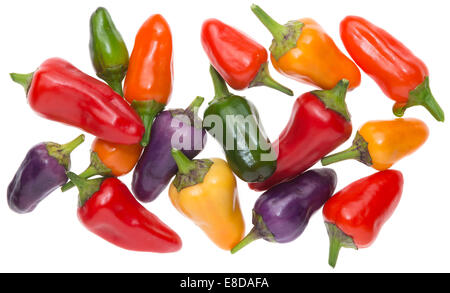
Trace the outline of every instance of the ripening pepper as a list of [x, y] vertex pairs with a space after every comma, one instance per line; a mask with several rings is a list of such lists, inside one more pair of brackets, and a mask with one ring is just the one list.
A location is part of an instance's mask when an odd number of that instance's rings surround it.
[[[112, 143], [96, 138], [93, 142], [91, 147], [90, 164], [79, 176], [86, 179], [98, 175], [109, 177], [113, 176], [118, 177], [127, 174], [132, 170], [139, 160], [142, 150], [141, 144], [125, 145]], [[60, 189], [64, 192], [75, 186], [72, 182], [68, 182]]]
[[68, 143], [62, 145], [51, 142], [40, 143], [29, 150], [26, 156], [8, 187], [7, 194], [7, 201], [10, 208], [17, 213], [27, 213], [33, 211], [37, 205], [53, 191], [67, 182], [66, 172], [70, 170], [70, 155], [72, 151], [84, 141], [84, 135], [81, 135], [74, 140]]
[[273, 144], [273, 148], [278, 153], [276, 171], [268, 179], [262, 182], [249, 183], [249, 187], [254, 190], [260, 191], [265, 190], [277, 184], [294, 178], [311, 167], [323, 157], [332, 151], [347, 140], [351, 136], [352, 130], [352, 126], [350, 116], [345, 101], [348, 84], [348, 80], [341, 80], [332, 90], [318, 90], [306, 93], [300, 96], [295, 102], [289, 122], [279, 137]]
[[122, 86], [122, 81], [124, 78], [127, 71], [129, 60], [129, 54], [125, 43], [115, 26], [108, 11], [104, 7], [99, 7], [92, 15], [90, 19], [90, 40], [89, 44], [91, 60], [96, 72], [97, 76], [107, 82], [114, 91], [123, 97]]
[[161, 15], [155, 14], [148, 18], [139, 30], [136, 36], [133, 51], [132, 51], [124, 84], [124, 97], [138, 113], [142, 119], [146, 130], [141, 142], [142, 146], [146, 146], [149, 142], [152, 123], [157, 114], [162, 111], [169, 100], [172, 91], [173, 71], [172, 37], [169, 25]]
[[225, 82], [214, 67], [210, 66], [210, 73], [214, 84], [215, 96], [204, 113], [203, 126], [223, 147], [229, 166], [238, 177], [244, 181], [249, 182], [260, 182], [265, 180], [271, 176], [276, 168], [276, 156], [270, 143], [259, 121], [259, 115], [255, 106], [249, 101], [243, 97], [232, 94], [229, 92]]
[[340, 191], [327, 201], [323, 208], [323, 214], [328, 234], [330, 239], [329, 262], [330, 266], [335, 267], [337, 260], [340, 248], [344, 247], [357, 249], [369, 247], [375, 240], [385, 222], [390, 218], [399, 202], [401, 197], [403, 186], [403, 177], [401, 172], [394, 170], [385, 170], [359, 180], [352, 183]]
[[79, 190], [79, 201], [77, 213], [80, 221], [88, 230], [115, 245], [128, 250], [163, 253], [174, 252], [180, 249], [182, 244], [180, 237], [157, 217], [142, 206], [133, 196], [126, 186], [119, 179], [112, 177], [108, 178], [84, 179], [69, 171], [67, 175]]
[[137, 199], [143, 202], [150, 202], [156, 199], [159, 195], [166, 187], [177, 172], [177, 166], [171, 154], [171, 149], [175, 147], [180, 150], [190, 159], [192, 159], [199, 154], [205, 145], [207, 136], [206, 132], [202, 127], [201, 119], [197, 115], [198, 110], [204, 100], [202, 97], [196, 97], [192, 103], [185, 109], [172, 109], [161, 112], [156, 118], [152, 126], [152, 134], [149, 144], [145, 149], [133, 173], [132, 186], [133, 193]]
[[203, 24], [201, 34], [201, 40], [203, 48], [207, 55], [211, 63], [228, 84], [235, 90], [240, 90], [251, 87], [264, 85], [273, 88], [291, 96], [294, 95], [292, 91], [275, 81], [270, 75], [268, 67], [268, 55], [266, 49], [258, 43], [240, 31], [216, 19], [208, 19]]
[[253, 217], [252, 221], [254, 226], [247, 236], [238, 244], [230, 251], [234, 253], [255, 240], [262, 238], [267, 241], [278, 243], [285, 243], [290, 242], [296, 239], [301, 235], [308, 224], [310, 218], [332, 195], [335, 189], [337, 181], [336, 173], [332, 169], [325, 168], [321, 169], [316, 169], [307, 171], [289, 182], [285, 182], [275, 186], [261, 195], [256, 202], [253, 209]]
[[407, 108], [418, 105], [424, 106], [433, 116], [437, 121], [444, 121], [444, 113], [432, 94], [429, 85], [429, 73], [425, 64], [417, 57], [404, 45], [387, 32], [364, 19], [356, 16], [348, 16], [341, 22], [340, 29], [341, 38], [347, 50], [353, 59], [363, 71], [367, 73], [379, 86], [388, 97], [396, 102], [393, 109], [395, 115], [401, 117]]
[[58, 58], [52, 58], [45, 61], [34, 73], [26, 74], [11, 73], [11, 78], [16, 82], [24, 86], [29, 103], [32, 109], [45, 118], [80, 128], [93, 135], [107, 141], [123, 144], [136, 144], [141, 140], [144, 132], [144, 127], [140, 118], [125, 100], [106, 84], [82, 72], [65, 60]]
[[358, 131], [351, 147], [344, 151], [326, 157], [322, 159], [322, 165], [326, 166], [333, 163], [348, 159], [355, 159], [377, 170], [385, 170], [390, 168], [394, 163], [416, 151], [427, 140], [429, 133], [428, 128], [425, 123], [420, 120], [412, 118], [403, 119], [398, 117], [397, 119], [384, 121], [370, 121], [364, 124]]
[[172, 148], [172, 155], [178, 166], [178, 172], [169, 189], [169, 196], [172, 203], [180, 213], [191, 219], [194, 223], [198, 225], [217, 246], [225, 250], [228, 250], [235, 246], [242, 238], [245, 231], [245, 227], [239, 203], [236, 180], [231, 170], [226, 162], [220, 159], [189, 160], [181, 151]]
[[276, 70], [286, 76], [301, 82], [315, 85], [323, 89], [332, 89], [341, 79], [346, 79], [350, 81], [349, 88], [350, 90], [355, 88], [360, 84], [361, 76], [359, 69], [353, 62], [340, 51], [330, 36], [324, 31], [320, 25], [310, 18], [290, 21], [285, 25], [281, 25], [274, 20], [258, 6], [253, 4], [251, 8], [253, 12], [272, 34], [274, 38], [270, 47], [272, 63]]

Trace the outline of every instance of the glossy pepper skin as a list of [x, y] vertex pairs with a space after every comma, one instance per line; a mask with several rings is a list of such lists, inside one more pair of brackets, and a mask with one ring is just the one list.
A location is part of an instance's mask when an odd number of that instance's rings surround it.
[[178, 166], [179, 170], [169, 189], [169, 196], [172, 203], [180, 213], [189, 218], [204, 231], [211, 240], [219, 247], [225, 250], [229, 250], [241, 240], [245, 231], [245, 227], [239, 203], [237, 186], [235, 177], [233, 173], [226, 162], [220, 159], [189, 160], [180, 150], [173, 149], [172, 154]]
[[133, 196], [126, 186], [121, 181], [116, 178], [102, 178], [86, 180], [78, 176], [73, 173], [69, 172], [68, 176], [76, 185], [80, 191], [79, 196], [79, 204], [77, 212], [80, 221], [88, 230], [115, 245], [125, 249], [136, 251], [165, 253], [178, 251], [182, 247], [182, 242], [178, 235], [153, 214], [144, 208]]
[[[142, 152], [142, 148], [140, 144], [126, 145], [112, 143], [96, 138], [91, 145], [91, 149], [90, 164], [79, 176], [86, 179], [98, 175], [110, 177], [111, 176], [118, 177], [127, 174], [134, 168], [138, 161]], [[68, 182], [60, 189], [64, 192], [75, 186], [72, 182]]]
[[249, 182], [260, 182], [265, 180], [271, 176], [275, 170], [277, 164], [276, 157], [269, 140], [264, 132], [259, 120], [259, 115], [254, 105], [249, 101], [243, 97], [234, 95], [229, 92], [223, 79], [211, 65], [210, 70], [211, 76], [214, 84], [215, 96], [204, 113], [203, 126], [223, 147], [229, 166], [238, 177], [244, 181]]
[[405, 119], [401, 118], [391, 120], [387, 120], [369, 121], [362, 126], [357, 133], [351, 147], [343, 152], [331, 155], [322, 159], [322, 164], [325, 166], [340, 161], [348, 159], [355, 159], [377, 170], [385, 170], [390, 168], [394, 163], [416, 151], [421, 146], [425, 143], [429, 135], [429, 130], [425, 123], [418, 119], [410, 118]]
[[330, 245], [329, 264], [334, 268], [337, 261], [339, 251], [341, 247], [345, 247], [358, 249], [370, 246], [376, 238], [381, 228], [393, 213], [400, 200], [403, 187], [403, 177], [401, 172], [394, 170], [385, 170], [361, 179], [349, 185], [335, 195], [324, 205], [323, 214], [330, 239]]
[[133, 50], [131, 54], [127, 73], [124, 84], [124, 97], [140, 115], [144, 123], [146, 131], [141, 143], [145, 147], [149, 142], [152, 123], [157, 114], [164, 109], [169, 100], [172, 91], [173, 73], [173, 64], [172, 37], [169, 25], [161, 15], [155, 14], [148, 18], [139, 30], [136, 36]]
[[38, 144], [29, 150], [26, 156], [8, 187], [7, 192], [7, 199], [9, 207], [14, 211], [18, 213], [27, 213], [33, 211], [40, 202], [56, 189], [67, 182], [66, 172], [70, 169], [70, 153], [79, 145], [84, 141], [84, 135], [81, 135], [74, 140], [64, 145], [51, 142], [46, 142]]
[[216, 19], [208, 19], [203, 24], [201, 32], [201, 40], [203, 48], [207, 55], [211, 63], [214, 67], [224, 79], [233, 89], [240, 90], [251, 87], [264, 85], [280, 91], [288, 95], [292, 96], [293, 92], [272, 79], [268, 70], [268, 56], [265, 48], [255, 41], [240, 31]]
[[[161, 112], [154, 121], [152, 128], [152, 134], [149, 144], [145, 149], [133, 173], [132, 186], [133, 193], [140, 201], [149, 202], [154, 201], [170, 182], [177, 172], [177, 166], [171, 154], [171, 150], [174, 146], [178, 148], [191, 160], [200, 153], [206, 143], [206, 132], [202, 127], [201, 120], [197, 117], [197, 112], [204, 99], [198, 96], [187, 109], [174, 109]], [[175, 144], [182, 143], [179, 145], [172, 145]]]
[[109, 84], [119, 95], [123, 96], [122, 87], [122, 81], [124, 78], [127, 71], [129, 60], [129, 54], [125, 43], [120, 33], [116, 28], [107, 10], [100, 6], [92, 15], [90, 19], [90, 40], [89, 45], [91, 60], [96, 72], [97, 76]]
[[395, 116], [402, 116], [407, 108], [417, 105], [422, 105], [431, 113], [436, 120], [440, 121], [444, 121], [444, 112], [433, 97], [429, 85], [429, 73], [425, 64], [417, 57], [403, 44], [387, 32], [364, 19], [356, 16], [348, 16], [341, 22], [340, 29], [341, 38], [347, 50], [353, 59], [363, 71], [367, 73], [379, 86], [388, 97], [396, 102], [393, 109]]
[[306, 18], [298, 20], [290, 21], [285, 25], [281, 25], [275, 21], [257, 5], [252, 5], [251, 9], [254, 13], [272, 34], [274, 38], [270, 47], [272, 63], [276, 70], [282, 74], [298, 81], [318, 86], [323, 89], [332, 89], [340, 80], [345, 79], [349, 80], [349, 90], [353, 89], [360, 85], [361, 75], [357, 66], [347, 57], [341, 52], [328, 34], [324, 31], [320, 25], [310, 18]]
[[252, 190], [262, 191], [282, 182], [287, 181], [297, 176], [312, 166], [324, 156], [346, 141], [351, 136], [352, 130], [352, 126], [350, 118], [345, 102], [345, 98], [348, 85], [348, 81], [342, 80], [331, 90], [312, 91], [301, 95], [295, 102], [289, 122], [276, 141], [273, 143], [273, 147], [277, 153], [277, 165], [276, 170], [273, 175], [263, 182], [254, 183], [250, 183], [249, 186]]
[[335, 172], [331, 169], [324, 168], [310, 170], [304, 173], [290, 181], [282, 183], [270, 189], [261, 195], [256, 202], [253, 209], [253, 228], [242, 241], [231, 250], [233, 254], [253, 241], [262, 238], [267, 241], [279, 243], [285, 243], [290, 242], [296, 239], [301, 235], [308, 224], [310, 218], [332, 195], [335, 189], [337, 182], [337, 177]]
[[95, 136], [110, 142], [125, 144], [134, 144], [140, 141], [144, 132], [144, 127], [140, 118], [122, 97], [113, 91], [109, 86], [98, 80], [85, 74], [63, 59], [57, 58], [52, 58], [45, 61], [33, 74], [10, 74], [13, 80], [23, 85], [27, 93], [28, 101], [32, 109], [45, 118], [77, 127]]

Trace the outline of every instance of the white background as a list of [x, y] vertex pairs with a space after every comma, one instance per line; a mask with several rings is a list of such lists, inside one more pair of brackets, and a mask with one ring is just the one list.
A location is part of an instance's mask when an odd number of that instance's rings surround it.
[[[165, 190], [155, 202], [145, 206], [180, 234], [183, 240], [183, 250], [173, 254], [136, 253], [120, 249], [89, 232], [79, 223], [76, 216], [77, 192], [73, 190], [64, 194], [56, 192], [40, 204], [34, 212], [24, 215], [14, 214], [6, 204], [6, 189], [25, 154], [33, 145], [42, 141], [66, 142], [81, 134], [79, 130], [40, 118], [28, 107], [22, 88], [9, 80], [8, 72], [31, 72], [48, 57], [63, 57], [90, 75], [95, 75], [88, 56], [89, 16], [99, 5], [107, 8], [131, 51], [136, 33], [140, 26], [151, 14], [160, 13], [167, 19], [173, 33], [175, 82], [170, 108], [185, 108], [196, 95], [203, 95], [208, 102], [214, 94], [208, 71], [208, 61], [199, 41], [201, 24], [206, 18], [215, 17], [247, 33], [267, 48], [272, 38], [249, 9], [251, 1], [3, 1], [0, 8], [1, 45], [0, 50], [0, 89], [1, 153], [0, 184], [4, 194], [0, 199], [0, 272], [333, 272], [327, 263], [328, 238], [320, 211], [314, 215], [302, 236], [290, 244], [272, 244], [259, 239], [235, 255], [219, 249], [191, 222], [179, 214], [171, 204]], [[421, 118], [430, 128], [430, 138], [419, 151], [394, 166], [403, 172], [405, 180], [404, 193], [396, 212], [386, 224], [372, 247], [360, 250], [342, 249], [335, 272], [449, 272], [450, 250], [449, 217], [450, 195], [448, 184], [449, 121], [438, 123], [421, 107], [407, 110], [407, 116]], [[306, 17], [315, 18], [333, 38], [339, 47], [345, 51], [339, 37], [339, 22], [348, 14], [360, 15], [389, 31], [414, 51], [429, 66], [432, 91], [450, 120], [450, 100], [448, 94], [450, 40], [448, 36], [448, 1], [323, 1], [260, 1], [258, 4], [280, 22]], [[361, 86], [349, 94], [347, 101], [353, 119], [354, 131], [367, 120], [392, 118], [391, 109], [393, 102], [386, 97], [372, 80], [363, 74]], [[254, 88], [241, 92], [256, 104], [269, 137], [274, 140], [286, 124], [295, 99], [267, 88]], [[372, 169], [353, 160], [333, 165], [338, 175], [338, 190], [364, 176], [374, 173]], [[251, 210], [258, 194], [250, 190], [245, 183], [239, 182], [240, 200], [248, 231], [251, 227]], [[72, 154], [72, 170], [79, 173], [87, 166], [92, 136], [88, 135], [86, 142]], [[314, 88], [283, 77], [271, 67], [273, 77], [293, 90], [297, 96]], [[220, 146], [210, 138], [207, 147], [199, 157], [223, 157]], [[129, 174], [121, 179], [129, 185], [132, 179]], [[349, 140], [341, 149], [350, 145]]]

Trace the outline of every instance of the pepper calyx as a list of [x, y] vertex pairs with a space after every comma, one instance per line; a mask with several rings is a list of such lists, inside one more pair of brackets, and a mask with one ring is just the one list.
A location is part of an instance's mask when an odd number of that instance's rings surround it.
[[325, 224], [329, 238], [330, 242], [329, 253], [329, 257], [328, 262], [330, 266], [334, 268], [336, 265], [340, 249], [343, 247], [348, 248], [352, 248], [358, 250], [358, 248], [354, 241], [352, 237], [346, 234], [334, 224], [330, 222], [325, 222]]
[[272, 88], [281, 92], [285, 93], [286, 95], [293, 96], [293, 91], [279, 83], [272, 78], [269, 72], [268, 66], [268, 62], [264, 62], [261, 66], [259, 70], [254, 79], [253, 79], [248, 87], [262, 86], [266, 86]]
[[82, 143], [84, 142], [85, 138], [84, 134], [82, 134], [73, 140], [65, 144], [60, 144], [52, 142], [48, 142], [45, 144], [49, 155], [57, 160], [59, 164], [63, 166], [66, 170], [67, 172], [70, 168], [71, 161], [70, 159], [70, 155], [72, 151]]
[[368, 148], [368, 143], [361, 134], [357, 132], [354, 139], [351, 147], [341, 152], [322, 158], [321, 162], [324, 167], [330, 164], [349, 159], [354, 159], [368, 166], [372, 166], [373, 164]]
[[141, 143], [143, 147], [147, 146], [150, 140], [151, 130], [155, 117], [164, 109], [165, 105], [154, 100], [149, 100], [141, 101], [133, 100], [131, 105], [136, 111], [141, 118], [145, 128], [145, 132], [142, 138]]
[[178, 193], [183, 189], [203, 182], [204, 178], [213, 164], [213, 161], [208, 159], [196, 160], [191, 160], [184, 155], [181, 151], [176, 149], [172, 149], [172, 155], [178, 167], [178, 171], [174, 180], [173, 179], [173, 184], [177, 189]]
[[75, 185], [78, 189], [79, 191], [79, 195], [78, 206], [81, 207], [85, 204], [87, 200], [89, 200], [92, 196], [94, 194], [100, 190], [101, 185], [106, 178], [86, 179], [82, 178], [74, 173], [72, 172], [67, 172], [67, 176]]
[[327, 90], [317, 90], [310, 92], [323, 102], [326, 108], [334, 111], [342, 116], [346, 121], [351, 122], [351, 116], [348, 110], [345, 100], [349, 84], [349, 81], [345, 79], [341, 79], [336, 85], [333, 89]]

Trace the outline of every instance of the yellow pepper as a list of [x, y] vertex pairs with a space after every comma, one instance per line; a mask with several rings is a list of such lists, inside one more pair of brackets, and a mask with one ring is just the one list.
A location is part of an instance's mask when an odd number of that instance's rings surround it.
[[369, 121], [362, 126], [357, 133], [351, 147], [345, 151], [323, 158], [321, 163], [325, 166], [332, 163], [348, 159], [355, 159], [379, 171], [388, 169], [396, 162], [417, 150], [420, 146], [424, 144], [428, 137], [429, 131], [425, 123], [418, 119], [411, 118], [405, 119], [399, 118], [399, 119], [383, 121]]
[[180, 213], [189, 218], [204, 231], [211, 240], [219, 247], [225, 250], [229, 250], [237, 244], [243, 238], [245, 230], [244, 222], [239, 203], [237, 187], [235, 176], [228, 165], [224, 160], [215, 158], [208, 160], [190, 160], [179, 150], [173, 149], [172, 154], [178, 166], [178, 172], [169, 189], [169, 196], [172, 203]]

